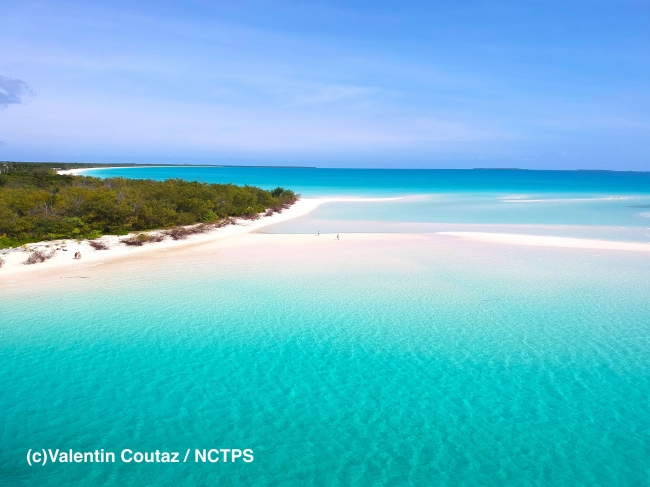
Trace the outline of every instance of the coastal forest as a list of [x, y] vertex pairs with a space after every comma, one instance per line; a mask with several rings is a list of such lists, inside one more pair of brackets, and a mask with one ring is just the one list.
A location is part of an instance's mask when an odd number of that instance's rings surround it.
[[237, 217], [255, 218], [262, 212], [273, 213], [292, 204], [299, 198], [294, 192], [280, 188], [270, 191], [251, 186], [239, 186], [231, 184], [212, 184], [174, 179], [163, 181], [110, 178], [106, 179], [57, 173], [56, 169], [66, 167], [62, 164], [20, 163], [0, 163], [0, 249], [45, 240], [68, 239], [94, 239], [106, 234], [123, 235], [131, 232], [175, 227], [200, 223], [215, 223]]

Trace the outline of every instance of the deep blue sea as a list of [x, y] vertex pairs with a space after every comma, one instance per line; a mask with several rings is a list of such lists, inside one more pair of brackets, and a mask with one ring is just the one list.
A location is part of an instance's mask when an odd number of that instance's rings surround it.
[[[309, 215], [263, 229], [272, 236], [324, 233], [311, 244], [231, 246], [209, 253], [198, 248], [181, 262], [171, 254], [84, 269], [83, 276], [46, 277], [34, 284], [0, 282], [0, 486], [160, 486], [376, 486], [646, 486], [650, 478], [650, 253], [564, 249], [475, 243], [436, 235], [436, 231], [458, 228], [641, 241], [650, 241], [650, 174], [642, 173], [501, 171], [415, 171], [165, 167], [91, 171], [91, 175], [186, 179], [295, 189], [304, 196], [349, 196], [402, 197], [393, 201], [325, 204]], [[29, 467], [27, 450], [56, 449], [116, 452], [116, 463], [51, 463]], [[187, 463], [123, 463], [119, 456], [123, 449], [142, 452], [191, 450]], [[254, 462], [194, 463], [196, 449], [253, 449]], [[368, 238], [346, 241], [346, 233], [368, 233]], [[342, 233], [336, 242], [329, 232]]]

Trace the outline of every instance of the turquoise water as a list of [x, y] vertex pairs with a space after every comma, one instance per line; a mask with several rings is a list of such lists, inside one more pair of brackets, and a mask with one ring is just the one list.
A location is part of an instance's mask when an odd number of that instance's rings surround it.
[[[328, 204], [304, 218], [292, 220], [263, 230], [271, 233], [358, 232], [426, 233], [439, 231], [471, 229], [466, 225], [501, 225], [497, 230], [509, 232], [643, 242], [650, 242], [650, 173], [591, 171], [458, 170], [376, 170], [285, 168], [207, 167], [140, 167], [90, 171], [86, 174], [102, 177], [122, 176], [162, 180], [173, 177], [210, 182], [259, 185], [267, 190], [284, 185], [307, 197], [337, 196], [400, 197], [400, 201]], [[508, 225], [527, 225], [527, 228], [514, 229]]]
[[495, 192], [512, 193], [532, 193], [589, 194], [612, 193], [650, 194], [650, 173], [595, 171], [539, 171], [517, 170], [391, 170], [255, 167], [211, 166], [157, 166], [149, 167], [115, 168], [89, 171], [85, 174], [101, 177], [125, 177], [160, 180], [175, 178], [216, 183], [250, 184], [270, 189], [280, 186], [290, 188], [307, 196], [352, 195], [387, 196], [449, 192], [491, 193]]
[[[37, 285], [1, 282], [0, 303], [0, 485], [256, 485], [402, 485], [625, 486], [650, 485], [650, 259], [640, 253], [566, 250], [475, 244], [423, 233], [413, 238], [393, 238], [372, 243], [320, 240], [299, 250], [276, 245], [229, 248], [208, 254], [199, 247], [180, 263], [173, 257], [94, 267], [62, 277], [43, 278]], [[118, 458], [123, 448], [141, 451], [223, 448], [254, 449], [253, 463], [124, 464]], [[30, 447], [86, 451], [104, 448], [119, 455], [115, 464], [51, 464], [29, 467], [24, 457]], [[376, 210], [349, 206], [349, 221], [397, 225], [399, 207], [389, 219], [363, 219]], [[345, 215], [345, 206], [321, 207], [331, 223]], [[640, 189], [617, 192], [642, 197]]]
[[603, 239], [622, 241], [650, 242], [650, 210], [634, 208], [650, 199], [641, 195], [630, 197], [635, 199], [573, 199], [558, 201], [550, 199], [532, 203], [513, 203], [505, 202], [495, 195], [478, 196], [465, 193], [429, 196], [407, 197], [398, 201], [372, 202], [343, 202], [324, 205], [304, 217], [291, 220], [262, 229], [263, 233], [313, 233], [319, 230], [328, 233], [354, 232], [369, 233], [429, 233], [441, 231], [486, 231]]

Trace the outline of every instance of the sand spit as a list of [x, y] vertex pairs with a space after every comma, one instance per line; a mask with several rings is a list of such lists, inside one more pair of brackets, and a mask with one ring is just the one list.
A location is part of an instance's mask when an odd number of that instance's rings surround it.
[[[142, 166], [108, 166], [104, 167], [100, 167], [78, 168], [66, 170], [58, 170], [56, 174], [65, 175], [83, 175], [83, 173], [91, 171], [111, 169], [136, 169], [144, 167]], [[147, 168], [152, 167], [150, 168], [157, 167], [162, 167], [160, 166], [146, 166]]]
[[[142, 233], [156, 235], [162, 231], [139, 232], [124, 236], [105, 236], [96, 240], [106, 246], [107, 250], [97, 250], [91, 246], [91, 241], [62, 240], [41, 242], [26, 245], [27, 252], [24, 248], [0, 250], [0, 257], [4, 262], [0, 270], [0, 280], [56, 270], [64, 271], [92, 266], [105, 262], [155, 252], [162, 252], [183, 247], [226, 239], [249, 233], [267, 226], [302, 216], [314, 210], [323, 204], [333, 202], [360, 202], [394, 200], [399, 198], [309, 198], [301, 199], [288, 209], [270, 216], [263, 216], [257, 220], [237, 219], [235, 224], [212, 230], [202, 234], [193, 235], [183, 240], [175, 240], [167, 238], [159, 242], [146, 243], [141, 246], [128, 246], [121, 241]], [[43, 261], [30, 265], [24, 263], [35, 251], [47, 255], [54, 254]], [[78, 251], [82, 254], [80, 259], [73, 258]]]
[[626, 242], [551, 236], [543, 236], [497, 233], [482, 232], [437, 232], [437, 234], [450, 236], [480, 242], [527, 246], [585, 249], [650, 252], [650, 243]]

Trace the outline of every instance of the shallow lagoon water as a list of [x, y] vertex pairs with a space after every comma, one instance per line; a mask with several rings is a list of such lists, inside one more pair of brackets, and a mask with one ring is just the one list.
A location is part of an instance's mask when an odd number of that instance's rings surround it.
[[328, 204], [303, 218], [289, 221], [266, 230], [275, 233], [356, 232], [426, 233], [449, 230], [451, 225], [525, 225], [524, 233], [643, 242], [650, 242], [650, 173], [635, 173], [595, 171], [452, 170], [367, 170], [345, 169], [215, 167], [137, 167], [94, 170], [86, 174], [102, 177], [135, 177], [162, 180], [173, 177], [216, 183], [253, 184], [268, 189], [282, 186], [291, 188], [305, 197], [344, 196], [397, 197], [398, 201]]
[[432, 233], [444, 231], [481, 231], [535, 235], [544, 235], [640, 242], [650, 242], [650, 218], [644, 217], [638, 209], [632, 208], [631, 202], [647, 201], [644, 196], [629, 196], [630, 200], [612, 199], [591, 199], [579, 198], [557, 201], [545, 200], [528, 203], [507, 203], [497, 195], [474, 195], [463, 193], [435, 195], [406, 196], [396, 201], [331, 203], [320, 207], [303, 217], [290, 220], [261, 229], [265, 233], [313, 233], [319, 231], [329, 233]]
[[[3, 284], [0, 299], [0, 410], [2, 414], [0, 480], [1, 485], [534, 485], [646, 485], [650, 480], [650, 260], [636, 253], [514, 247], [472, 243], [424, 233], [373, 240], [335, 242], [330, 234], [314, 238], [315, 244], [296, 246], [270, 244], [205, 252], [199, 248], [181, 260], [166, 258], [88, 268], [85, 279], [46, 279], [31, 287]], [[27, 448], [175, 450], [211, 448], [254, 448], [256, 460], [250, 464], [97, 464], [25, 466]]]

